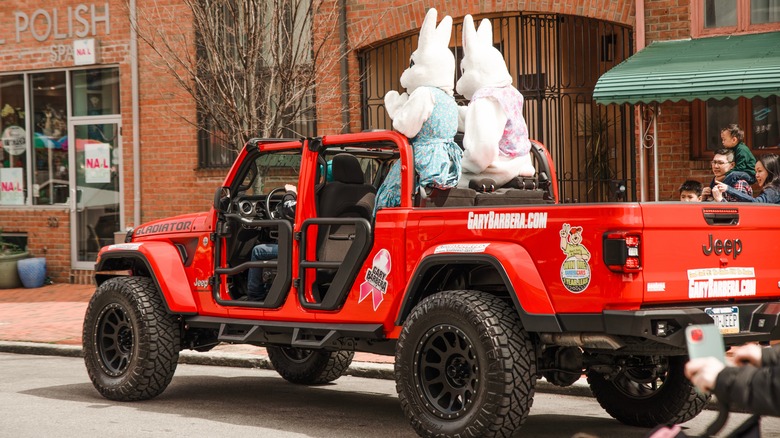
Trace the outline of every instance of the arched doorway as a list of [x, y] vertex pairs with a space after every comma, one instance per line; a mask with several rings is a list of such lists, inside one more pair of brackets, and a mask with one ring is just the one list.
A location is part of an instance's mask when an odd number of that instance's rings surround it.
[[[503, 54], [515, 85], [525, 96], [524, 112], [531, 136], [543, 142], [549, 149], [556, 163], [560, 199], [567, 202], [635, 200], [634, 171], [635, 167], [633, 107], [629, 105], [596, 105], [592, 99], [593, 88], [602, 74], [631, 55], [633, 48], [632, 30], [626, 26], [580, 16], [518, 12], [490, 16], [494, 33], [494, 44]], [[390, 129], [391, 125], [383, 106], [383, 96], [390, 89], [400, 90], [399, 77], [408, 64], [411, 52], [416, 48], [418, 35], [416, 31], [386, 41], [360, 52], [362, 119], [362, 129]], [[461, 39], [462, 23], [454, 25], [451, 45], [458, 60], [461, 56]], [[623, 197], [618, 189], [622, 183], [626, 189]]]

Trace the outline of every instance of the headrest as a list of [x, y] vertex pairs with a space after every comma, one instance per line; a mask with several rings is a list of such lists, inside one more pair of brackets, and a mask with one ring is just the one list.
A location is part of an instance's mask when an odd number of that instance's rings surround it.
[[332, 160], [332, 172], [333, 180], [336, 181], [348, 184], [364, 184], [364, 175], [358, 159], [350, 154], [342, 153], [334, 156]]

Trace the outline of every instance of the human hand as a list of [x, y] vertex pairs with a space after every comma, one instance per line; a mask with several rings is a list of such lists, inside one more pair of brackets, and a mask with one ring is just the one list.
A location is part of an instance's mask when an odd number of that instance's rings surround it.
[[723, 194], [726, 190], [722, 190], [718, 183], [713, 187], [711, 191], [713, 199], [717, 202], [722, 202], [723, 198]]
[[750, 364], [757, 367], [761, 367], [762, 353], [763, 347], [757, 344], [747, 344], [739, 347], [734, 347], [729, 351], [732, 353], [731, 358], [735, 365], [741, 365]]
[[717, 182], [715, 187], [722, 193], [725, 193], [728, 189], [730, 187], [726, 184], [722, 182]]
[[289, 184], [285, 184], [285, 189], [287, 192], [291, 192], [297, 195], [297, 188], [295, 185]]
[[702, 198], [707, 198], [712, 196], [712, 192], [710, 187], [703, 187], [702, 192]]
[[716, 380], [719, 373], [725, 368], [725, 364], [719, 360], [713, 357], [705, 357], [691, 360], [685, 366], [685, 375], [697, 389], [704, 393], [709, 393], [714, 389]]

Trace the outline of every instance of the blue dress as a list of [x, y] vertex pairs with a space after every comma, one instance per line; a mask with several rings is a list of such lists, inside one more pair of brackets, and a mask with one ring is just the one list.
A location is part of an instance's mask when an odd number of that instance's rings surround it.
[[[415, 193], [422, 187], [434, 187], [443, 189], [456, 187], [459, 181], [461, 170], [462, 149], [453, 141], [457, 132], [458, 112], [454, 97], [435, 87], [425, 87], [431, 91], [435, 102], [431, 115], [423, 124], [417, 135], [409, 140], [413, 151], [414, 166], [418, 179], [415, 189]], [[375, 212], [381, 208], [399, 206], [401, 189], [400, 160], [397, 160], [392, 166], [386, 178], [377, 191]]]

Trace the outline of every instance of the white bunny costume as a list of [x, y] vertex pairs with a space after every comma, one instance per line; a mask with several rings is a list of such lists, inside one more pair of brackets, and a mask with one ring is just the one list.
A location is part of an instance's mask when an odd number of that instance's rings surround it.
[[471, 15], [466, 15], [463, 24], [463, 43], [464, 57], [461, 63], [462, 74], [456, 85], [456, 90], [470, 101], [467, 107], [459, 107], [459, 130], [464, 132], [463, 144], [464, 148], [460, 186], [467, 188], [471, 179], [491, 178], [500, 187], [516, 176], [533, 176], [535, 172], [530, 154], [531, 145], [525, 120], [522, 114], [523, 96], [512, 84], [512, 78], [507, 69], [502, 55], [493, 45], [492, 27], [489, 20], [484, 19], [476, 31]]
[[[400, 82], [407, 92], [400, 94], [393, 89], [385, 95], [385, 106], [394, 128], [408, 137], [414, 152], [414, 165], [418, 178], [416, 190], [420, 187], [452, 188], [457, 186], [460, 177], [462, 151], [454, 141], [458, 125], [458, 109], [453, 96], [455, 65], [454, 56], [449, 48], [452, 20], [449, 16], [444, 17], [436, 28], [437, 10], [430, 8], [421, 27], [417, 50], [412, 53], [409, 67], [401, 74]], [[396, 161], [391, 168], [376, 196], [376, 209], [400, 205], [400, 162]]]

